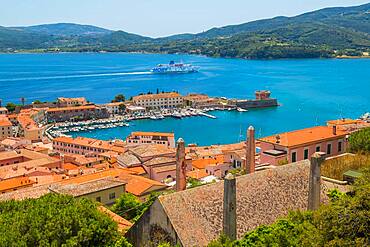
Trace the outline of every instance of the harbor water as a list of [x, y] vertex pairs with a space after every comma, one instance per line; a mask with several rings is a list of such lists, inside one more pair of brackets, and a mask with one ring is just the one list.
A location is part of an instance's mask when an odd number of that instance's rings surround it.
[[[355, 118], [370, 110], [370, 59], [316, 59], [294, 60], [275, 60], [267, 61], [211, 58], [200, 56], [152, 54], [98, 53], [79, 53], [73, 54], [0, 54], [0, 98], [4, 104], [8, 102], [20, 103], [20, 98], [25, 97], [27, 103], [35, 100], [48, 101], [54, 100], [58, 97], [85, 97], [92, 102], [99, 103], [109, 102], [116, 94], [123, 93], [127, 98], [140, 93], [175, 90], [182, 94], [193, 93], [205, 93], [211, 96], [234, 98], [253, 98], [254, 90], [265, 89], [272, 91], [272, 97], [277, 97], [281, 106], [274, 108], [251, 110], [247, 112], [227, 111], [216, 111], [210, 112], [216, 119], [199, 116], [180, 119], [168, 118], [161, 120], [143, 120], [131, 121], [129, 127], [120, 127], [108, 129], [98, 129], [72, 134], [104, 139], [125, 138], [131, 131], [174, 131], [177, 137], [183, 137], [187, 143], [196, 143], [204, 145], [235, 142], [245, 138], [245, 130], [250, 125], [255, 125], [257, 137], [311, 126], [325, 124], [326, 120], [348, 117]], [[160, 63], [167, 63], [172, 60], [190, 63], [201, 68], [199, 73], [172, 75], [149, 74], [149, 69]]]

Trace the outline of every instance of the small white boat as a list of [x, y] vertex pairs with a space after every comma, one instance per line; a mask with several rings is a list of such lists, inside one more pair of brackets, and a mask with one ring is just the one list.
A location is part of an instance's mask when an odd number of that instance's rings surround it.
[[247, 112], [248, 110], [238, 107], [237, 110], [239, 112]]

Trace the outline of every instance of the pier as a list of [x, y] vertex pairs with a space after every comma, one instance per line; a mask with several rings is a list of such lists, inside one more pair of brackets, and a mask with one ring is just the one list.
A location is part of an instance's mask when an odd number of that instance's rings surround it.
[[216, 117], [207, 113], [203, 112], [199, 112], [199, 115], [214, 119], [216, 119]]

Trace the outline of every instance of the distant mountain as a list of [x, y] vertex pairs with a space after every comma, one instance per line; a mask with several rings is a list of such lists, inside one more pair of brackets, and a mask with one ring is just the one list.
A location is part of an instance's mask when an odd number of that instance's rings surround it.
[[69, 23], [59, 23], [55, 24], [48, 24], [40, 25], [25, 27], [13, 27], [13, 29], [20, 30], [28, 32], [48, 35], [63, 36], [87, 36], [104, 35], [112, 33], [113, 31], [106, 29], [90, 25], [84, 25]]
[[197, 38], [212, 38], [222, 36], [228, 36], [238, 34], [245, 32], [259, 32], [268, 31], [274, 29], [282, 28], [288, 25], [294, 25], [312, 23], [310, 24], [319, 23], [346, 28], [349, 28], [355, 31], [366, 32], [364, 33], [370, 34], [370, 3], [353, 7], [341, 7], [327, 8], [303, 14], [293, 17], [285, 17], [281, 16], [270, 19], [258, 20], [238, 25], [234, 25], [211, 29], [205, 32], [193, 35]]
[[279, 17], [217, 28], [213, 28], [205, 32], [194, 34], [181, 34], [155, 39], [121, 31], [114, 31], [93, 26], [67, 23], [50, 24], [26, 27], [0, 27], [0, 51], [27, 50], [55, 51], [56, 49], [64, 51], [98, 51], [102, 50], [110, 51], [173, 53], [180, 53], [201, 54], [211, 56], [249, 58], [295, 58], [318, 57], [331, 57], [341, 55], [360, 55], [370, 51], [370, 3], [353, 7], [345, 7], [327, 8], [291, 17]]
[[37, 33], [31, 33], [16, 29], [1, 27], [0, 25], [0, 50], [9, 48], [18, 49], [34, 49], [42, 47], [46, 47], [53, 42], [54, 38], [50, 36]]

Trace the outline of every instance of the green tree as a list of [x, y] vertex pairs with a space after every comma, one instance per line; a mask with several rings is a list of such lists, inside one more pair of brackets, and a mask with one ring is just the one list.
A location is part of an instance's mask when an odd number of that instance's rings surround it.
[[161, 193], [154, 192], [149, 195], [145, 202], [141, 202], [137, 197], [129, 193], [125, 193], [118, 198], [114, 205], [112, 207], [112, 211], [124, 218], [131, 221], [135, 222], [154, 202], [158, 197]]
[[360, 153], [369, 153], [370, 151], [370, 128], [367, 128], [360, 130], [352, 134], [351, 135], [349, 139], [350, 146], [350, 150], [351, 152]]
[[128, 220], [132, 220], [137, 216], [141, 214], [142, 208], [142, 202], [139, 201], [136, 196], [133, 195], [129, 193], [124, 193], [117, 199], [115, 203], [112, 207], [112, 211], [116, 213], [122, 217]]
[[6, 107], [9, 112], [13, 112], [15, 109], [17, 105], [13, 103], [10, 102], [6, 104]]
[[122, 113], [126, 111], [126, 105], [123, 103], [119, 105], [119, 111]]
[[125, 96], [123, 94], [120, 94], [116, 95], [112, 101], [113, 102], [124, 102], [125, 100]]
[[132, 246], [123, 240], [117, 229], [117, 224], [110, 219], [107, 215], [99, 211], [96, 204], [90, 200], [86, 199], [75, 199], [71, 196], [59, 195], [51, 193], [37, 199], [29, 199], [21, 201], [8, 201], [0, 203], [0, 246], [115, 246]]
[[41, 104], [43, 103], [39, 100], [36, 100], [32, 103], [35, 104]]

